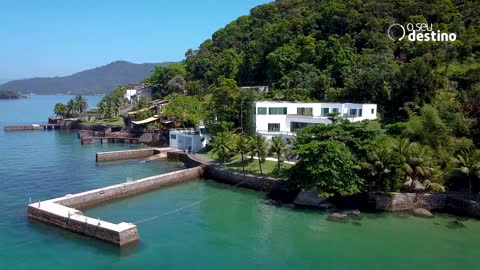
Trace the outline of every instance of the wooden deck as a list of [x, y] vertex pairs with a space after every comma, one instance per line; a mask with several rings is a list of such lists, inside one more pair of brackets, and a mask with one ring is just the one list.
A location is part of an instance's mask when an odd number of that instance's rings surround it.
[[94, 136], [81, 136], [80, 138], [81, 144], [93, 144], [97, 142], [98, 141], [103, 144], [106, 143], [125, 143], [136, 144], [140, 143], [138, 138], [126, 137], [105, 136], [100, 137]]

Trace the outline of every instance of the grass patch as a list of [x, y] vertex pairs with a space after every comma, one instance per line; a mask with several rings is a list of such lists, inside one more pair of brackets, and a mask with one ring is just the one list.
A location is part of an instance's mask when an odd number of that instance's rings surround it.
[[[268, 160], [265, 160], [262, 164], [263, 175], [279, 178], [288, 178], [287, 169], [291, 168], [293, 165], [285, 163], [281, 163], [280, 173], [277, 172], [277, 162]], [[262, 175], [260, 172], [258, 161], [257, 159], [252, 159], [246, 156], [243, 162], [245, 168], [245, 172], [249, 174], [258, 175]], [[232, 158], [230, 162], [227, 162], [225, 168], [234, 171], [243, 172], [242, 162], [240, 155], [237, 155]], [[209, 151], [201, 154], [204, 158], [215, 161], [222, 164], [222, 161], [218, 159], [217, 155], [212, 152], [213, 151]]]
[[124, 126], [124, 122], [122, 117], [116, 117], [118, 118], [110, 119], [104, 119], [91, 121], [87, 121], [83, 122], [83, 124], [90, 125], [115, 125]]

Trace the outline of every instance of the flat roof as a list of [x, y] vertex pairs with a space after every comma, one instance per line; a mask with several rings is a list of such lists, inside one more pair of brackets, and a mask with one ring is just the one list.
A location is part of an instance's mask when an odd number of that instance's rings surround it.
[[256, 101], [253, 103], [257, 103], [276, 104], [347, 104], [366, 105], [376, 105], [378, 104], [370, 103], [361, 103], [343, 102], [312, 102], [294, 101]]

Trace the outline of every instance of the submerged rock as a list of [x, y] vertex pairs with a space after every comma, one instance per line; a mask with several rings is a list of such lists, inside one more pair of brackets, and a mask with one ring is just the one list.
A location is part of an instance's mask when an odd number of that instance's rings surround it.
[[466, 227], [464, 223], [460, 220], [457, 219], [449, 222], [448, 221], [447, 227], [453, 229], [464, 228]]
[[355, 219], [359, 220], [363, 219], [364, 216], [363, 215], [359, 210], [353, 210], [350, 214], [353, 219]]
[[318, 204], [318, 208], [323, 210], [327, 210], [335, 208], [335, 206], [330, 202], [326, 201], [324, 202], [319, 205]]
[[323, 208], [325, 207], [321, 207], [322, 203], [326, 202], [326, 198], [320, 197], [318, 196], [316, 191], [312, 189], [309, 190], [300, 192], [296, 197], [293, 203], [297, 206], [301, 207], [314, 208]]
[[358, 221], [354, 221], [353, 223], [352, 221], [352, 225], [357, 226], [362, 226], [362, 223]]
[[347, 221], [348, 217], [347, 215], [338, 213], [332, 213], [328, 215], [327, 220], [339, 222], [343, 222]]
[[422, 208], [416, 208], [412, 210], [412, 213], [414, 216], [428, 218], [432, 218], [433, 216], [433, 215], [429, 210]]

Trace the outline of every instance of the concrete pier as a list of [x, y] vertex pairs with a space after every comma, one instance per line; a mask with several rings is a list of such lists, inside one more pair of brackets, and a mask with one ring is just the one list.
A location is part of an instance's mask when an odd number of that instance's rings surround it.
[[147, 158], [155, 156], [161, 157], [160, 156], [167, 158], [167, 152], [173, 150], [172, 148], [144, 148], [146, 149], [126, 150], [121, 151], [99, 152], [96, 153], [96, 162], [111, 161], [142, 158]]
[[85, 216], [81, 211], [77, 210], [102, 203], [108, 201], [119, 199], [167, 186], [200, 178], [203, 174], [203, 166], [163, 174], [121, 184], [114, 185], [102, 188], [40, 202], [33, 203], [28, 206], [28, 216], [33, 219], [79, 233], [109, 242], [121, 246], [139, 240], [139, 238], [136, 225], [124, 222], [117, 224]]

